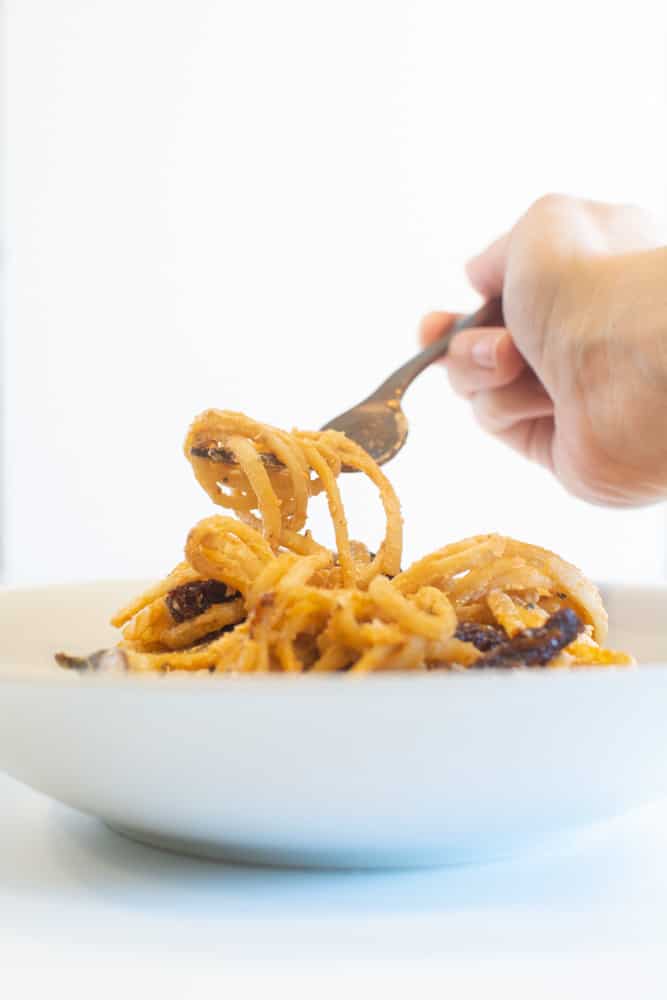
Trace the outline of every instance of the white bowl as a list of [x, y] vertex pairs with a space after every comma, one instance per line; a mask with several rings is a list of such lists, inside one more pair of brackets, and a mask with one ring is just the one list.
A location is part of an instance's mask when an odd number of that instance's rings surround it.
[[208, 675], [84, 676], [61, 670], [52, 662], [53, 651], [88, 652], [115, 640], [105, 621], [141, 584], [116, 582], [0, 591], [0, 768], [21, 781], [140, 840], [195, 854], [272, 863], [332, 866], [417, 866], [488, 858], [536, 844], [546, 836], [613, 815], [667, 794], [667, 668], [666, 587], [608, 587], [604, 594], [613, 624], [612, 642], [635, 653], [646, 665], [640, 667], [387, 675], [222, 677]]

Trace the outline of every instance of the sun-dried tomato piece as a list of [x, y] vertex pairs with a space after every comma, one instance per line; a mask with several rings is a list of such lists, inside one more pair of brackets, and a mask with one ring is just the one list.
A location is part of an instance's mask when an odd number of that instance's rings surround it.
[[238, 592], [233, 591], [220, 581], [211, 579], [202, 581], [193, 581], [177, 587], [168, 593], [165, 600], [173, 621], [178, 624], [196, 617], [209, 609], [212, 605], [229, 602], [239, 597]]
[[474, 663], [474, 668], [506, 668], [518, 666], [545, 666], [564, 648], [572, 642], [583, 629], [582, 621], [572, 609], [564, 608], [552, 615], [542, 627], [526, 629], [492, 649]]
[[465, 642], [471, 642], [480, 652], [487, 652], [507, 640], [507, 634], [503, 628], [490, 625], [468, 621], [459, 623], [456, 629], [455, 638]]

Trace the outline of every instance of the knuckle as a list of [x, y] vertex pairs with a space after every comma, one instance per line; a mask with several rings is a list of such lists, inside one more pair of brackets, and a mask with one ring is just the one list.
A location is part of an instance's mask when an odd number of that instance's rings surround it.
[[529, 209], [529, 213], [542, 215], [560, 211], [571, 206], [577, 200], [569, 196], [561, 193], [551, 192], [543, 195], [533, 202]]
[[471, 385], [469, 376], [467, 377], [465, 373], [454, 368], [448, 366], [448, 374], [450, 386], [455, 394], [466, 399], [470, 399], [475, 391]]
[[486, 390], [475, 393], [471, 400], [474, 415], [481, 427], [487, 431], [492, 433], [496, 433], [503, 429], [505, 424], [503, 417], [502, 411], [498, 404], [498, 394], [492, 390]]

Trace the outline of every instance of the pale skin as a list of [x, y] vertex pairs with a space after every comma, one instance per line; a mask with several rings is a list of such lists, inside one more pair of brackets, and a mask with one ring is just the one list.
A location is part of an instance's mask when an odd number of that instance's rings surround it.
[[[512, 228], [466, 265], [471, 285], [485, 298], [502, 295], [506, 328], [472, 329], [455, 336], [445, 363], [452, 388], [468, 400], [481, 426], [509, 446], [550, 470], [570, 492], [592, 503], [614, 506], [638, 506], [667, 498], [667, 248], [657, 239], [647, 218], [636, 208], [592, 202], [551, 194], [533, 204]], [[441, 335], [453, 320], [452, 314], [437, 311], [423, 318], [419, 334], [424, 345]]]

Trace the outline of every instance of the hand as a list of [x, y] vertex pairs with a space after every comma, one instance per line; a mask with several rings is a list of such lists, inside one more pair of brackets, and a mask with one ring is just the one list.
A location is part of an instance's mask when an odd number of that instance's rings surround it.
[[[469, 400], [477, 419], [484, 428], [532, 460], [547, 466], [571, 493], [595, 503], [620, 506], [639, 505], [667, 498], [667, 249], [660, 247], [647, 220], [637, 209], [551, 195], [537, 201], [512, 229], [468, 263], [467, 272], [473, 286], [486, 298], [501, 295], [507, 328], [466, 330], [454, 338], [445, 362], [453, 389]], [[425, 345], [443, 334], [456, 317], [447, 313], [431, 313], [421, 321], [421, 340]]]

